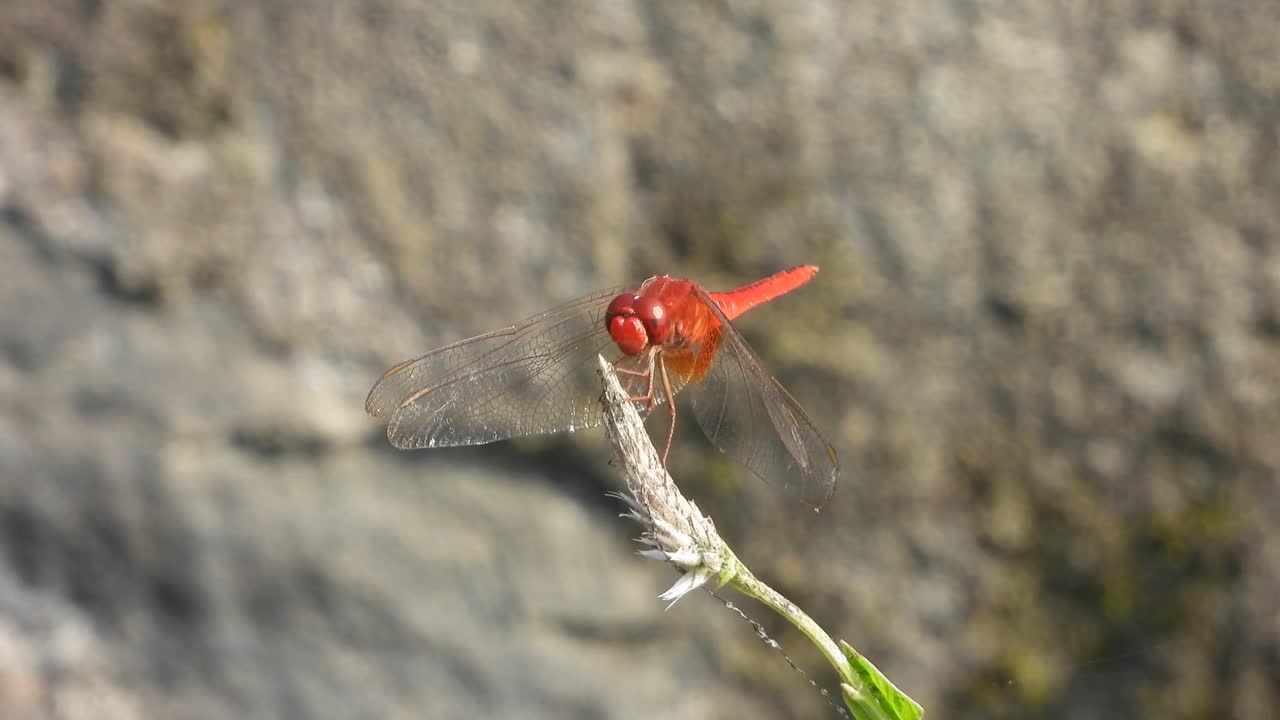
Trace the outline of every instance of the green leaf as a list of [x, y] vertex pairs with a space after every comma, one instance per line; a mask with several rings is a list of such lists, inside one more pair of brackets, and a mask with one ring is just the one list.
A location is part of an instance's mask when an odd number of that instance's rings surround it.
[[891, 683], [875, 666], [844, 641], [840, 641], [839, 645], [846, 657], [855, 676], [862, 680], [863, 688], [862, 692], [847, 684], [842, 684], [841, 688], [847, 707], [857, 720], [919, 720], [924, 714], [923, 708]]

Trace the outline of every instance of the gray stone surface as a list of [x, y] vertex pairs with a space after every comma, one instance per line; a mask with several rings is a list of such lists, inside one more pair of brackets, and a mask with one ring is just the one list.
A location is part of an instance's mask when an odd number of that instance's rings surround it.
[[[723, 288], [802, 261], [824, 267], [810, 287], [742, 318], [740, 328], [840, 447], [846, 470], [833, 506], [816, 518], [711, 454], [696, 432], [682, 433], [671, 466], [751, 567], [872, 659], [939, 718], [1269, 718], [1280, 699], [1280, 49], [1276, 2], [636, 2], [293, 2], [6, 0], [0, 14], [0, 716], [20, 718], [425, 717], [833, 717], [834, 711], [741, 621], [704, 595], [664, 612], [656, 596], [675, 576], [639, 559], [607, 490], [616, 486], [598, 433], [461, 450], [394, 453], [361, 410], [364, 393], [387, 364], [605, 286], [668, 271]], [[834, 678], [787, 628], [765, 623], [821, 686]]]

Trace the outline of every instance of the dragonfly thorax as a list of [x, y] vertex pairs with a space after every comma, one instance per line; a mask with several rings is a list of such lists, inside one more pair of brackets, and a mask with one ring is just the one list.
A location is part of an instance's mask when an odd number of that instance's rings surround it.
[[605, 317], [606, 327], [611, 337], [623, 353], [630, 355], [638, 355], [651, 345], [660, 345], [666, 342], [670, 334], [667, 309], [663, 304], [651, 297], [625, 293], [614, 298], [606, 310]]

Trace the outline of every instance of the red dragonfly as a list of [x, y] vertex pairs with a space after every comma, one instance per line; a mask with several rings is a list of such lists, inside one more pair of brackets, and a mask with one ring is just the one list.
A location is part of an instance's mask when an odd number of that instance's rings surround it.
[[391, 367], [372, 388], [365, 405], [369, 415], [390, 417], [387, 434], [394, 447], [409, 448], [475, 445], [516, 437], [591, 428], [602, 423], [595, 358], [601, 353], [612, 362], [629, 394], [649, 411], [666, 404], [671, 418], [664, 461], [675, 429], [675, 394], [686, 388], [696, 420], [714, 445], [766, 481], [773, 482], [816, 509], [824, 505], [834, 492], [839, 469], [836, 453], [789, 392], [768, 373], [730, 321], [751, 308], [808, 283], [819, 267], [805, 264], [731, 291], [711, 293], [693, 282], [663, 275], [650, 278], [633, 291], [620, 287], [597, 292], [511, 326], [449, 345]]

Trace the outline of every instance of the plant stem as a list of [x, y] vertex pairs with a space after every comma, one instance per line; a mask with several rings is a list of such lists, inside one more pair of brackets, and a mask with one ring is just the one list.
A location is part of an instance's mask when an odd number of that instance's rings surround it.
[[755, 575], [733, 555], [733, 561], [737, 566], [737, 571], [730, 583], [742, 594], [755, 598], [785, 618], [806, 636], [822, 653], [839, 674], [843, 683], [853, 686], [858, 691], [864, 690], [862, 679], [853, 674], [844, 654], [832, 638], [806, 613], [788, 599], [754, 576]]

